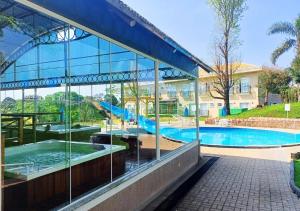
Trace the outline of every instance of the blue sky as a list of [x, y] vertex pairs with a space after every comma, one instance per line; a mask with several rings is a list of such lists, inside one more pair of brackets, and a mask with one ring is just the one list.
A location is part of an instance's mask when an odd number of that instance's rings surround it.
[[[212, 49], [214, 37], [216, 32], [216, 20], [213, 10], [207, 4], [207, 0], [122, 0], [127, 4], [163, 31], [196, 56], [209, 64], [213, 64], [213, 53]], [[300, 12], [300, 5], [299, 0], [247, 0], [248, 8], [241, 23], [241, 29], [240, 38], [242, 45], [239, 50], [239, 54], [243, 62], [259, 65], [271, 65], [270, 56], [272, 52], [286, 37], [282, 35], [267, 36], [267, 29], [275, 22], [282, 21], [288, 21], [293, 22]], [[282, 56], [278, 61], [278, 66], [283, 67], [288, 66], [293, 58], [294, 54], [293, 49], [290, 52]]]

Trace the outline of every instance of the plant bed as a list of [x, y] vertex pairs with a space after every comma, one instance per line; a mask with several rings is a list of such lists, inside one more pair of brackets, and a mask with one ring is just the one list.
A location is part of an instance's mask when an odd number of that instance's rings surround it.
[[300, 160], [298, 159], [299, 160], [295, 160], [291, 161], [290, 168], [290, 186], [293, 192], [299, 197], [300, 197]]

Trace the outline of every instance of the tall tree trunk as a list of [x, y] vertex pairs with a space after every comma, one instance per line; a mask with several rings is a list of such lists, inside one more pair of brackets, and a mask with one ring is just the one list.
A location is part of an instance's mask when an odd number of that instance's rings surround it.
[[229, 38], [229, 32], [226, 31], [225, 34], [225, 49], [224, 53], [225, 65], [225, 75], [226, 79], [225, 84], [226, 82], [226, 87], [224, 91], [225, 91], [225, 97], [224, 101], [225, 101], [226, 114], [229, 115], [231, 114], [230, 109], [230, 104], [229, 85], [229, 52], [228, 48]]
[[264, 105], [268, 105], [269, 93], [268, 89], [267, 91], [266, 89], [265, 94]]
[[230, 99], [229, 90], [225, 90], [224, 104], [225, 106], [227, 116], [228, 115], [230, 115], [231, 114], [230, 109], [230, 101], [229, 97]]

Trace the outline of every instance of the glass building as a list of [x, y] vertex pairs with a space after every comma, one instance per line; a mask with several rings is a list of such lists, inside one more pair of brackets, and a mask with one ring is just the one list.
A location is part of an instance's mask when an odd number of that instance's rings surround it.
[[[195, 165], [199, 158], [199, 131], [188, 141], [182, 142], [177, 136], [183, 128], [198, 128], [198, 72], [200, 67], [210, 72], [209, 67], [191, 54], [162, 32], [119, 0], [102, 0], [94, 1], [74, 0], [54, 1], [32, 0], [0, 0], [0, 46], [1, 130], [1, 210], [27, 210], [70, 209], [83, 207], [90, 208], [100, 205], [106, 207], [105, 202], [119, 194], [118, 202], [126, 199], [135, 203], [125, 203], [122, 209], [141, 208], [151, 198], [149, 194], [161, 192], [148, 176], [153, 175], [160, 169], [160, 189], [164, 188]], [[174, 112], [177, 106], [171, 106], [161, 98], [161, 92], [168, 92], [171, 98], [176, 98], [176, 92], [181, 92], [182, 98], [187, 98], [194, 106], [193, 113], [186, 110]], [[142, 178], [146, 179], [141, 186], [153, 186], [152, 190], [145, 188], [139, 189], [138, 204], [134, 199], [129, 200], [130, 195], [121, 193], [137, 183]], [[168, 86], [168, 82], [175, 80], [186, 81], [185, 87], [180, 91]], [[176, 167], [168, 168], [176, 160]], [[195, 94], [190, 93], [194, 88]], [[174, 169], [178, 175], [172, 173]]]

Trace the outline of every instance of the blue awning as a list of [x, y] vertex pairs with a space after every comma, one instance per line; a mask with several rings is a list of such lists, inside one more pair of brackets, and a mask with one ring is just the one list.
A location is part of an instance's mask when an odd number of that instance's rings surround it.
[[57, 14], [106, 36], [131, 48], [185, 71], [194, 75], [197, 74], [194, 69], [198, 66], [210, 72], [210, 67], [194, 56], [158, 29], [119, 0], [65, 0], [61, 1], [43, 0], [31, 0], [31, 2], [37, 5]]

